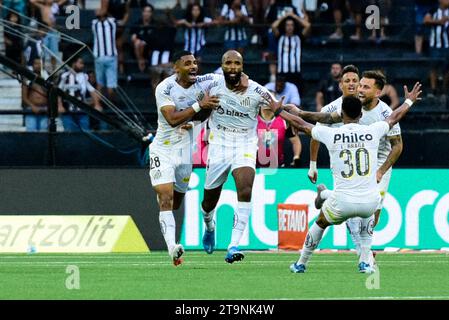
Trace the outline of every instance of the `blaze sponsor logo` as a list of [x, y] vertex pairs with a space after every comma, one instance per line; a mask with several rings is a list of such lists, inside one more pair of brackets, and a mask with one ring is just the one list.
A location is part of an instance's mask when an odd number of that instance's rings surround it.
[[218, 114], [223, 115], [238, 117], [245, 118], [245, 117], [249, 117], [249, 114], [247, 113], [243, 113], [238, 111], [232, 110], [225, 110], [223, 107], [219, 106], [216, 110]]

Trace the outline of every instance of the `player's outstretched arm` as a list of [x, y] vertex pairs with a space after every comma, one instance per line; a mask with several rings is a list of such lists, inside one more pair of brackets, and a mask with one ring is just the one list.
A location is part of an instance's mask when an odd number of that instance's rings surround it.
[[301, 118], [290, 113], [284, 110], [283, 103], [285, 97], [283, 96], [280, 101], [278, 101], [270, 95], [268, 99], [268, 104], [275, 114], [275, 116], [281, 116], [285, 120], [289, 122], [293, 127], [305, 133], [310, 136], [314, 125], [311, 124], [305, 121]]
[[418, 82], [414, 85], [413, 89], [409, 93], [407, 86], [404, 86], [405, 98], [406, 98], [405, 102], [392, 113], [385, 121], [389, 124], [390, 128], [391, 128], [403, 118], [415, 102], [421, 100], [420, 96], [422, 92], [421, 87], [423, 86]]
[[296, 115], [300, 117], [306, 121], [311, 122], [317, 122], [325, 124], [330, 124], [342, 122], [341, 115], [336, 112], [328, 113], [330, 112], [311, 112], [300, 110], [299, 114]]

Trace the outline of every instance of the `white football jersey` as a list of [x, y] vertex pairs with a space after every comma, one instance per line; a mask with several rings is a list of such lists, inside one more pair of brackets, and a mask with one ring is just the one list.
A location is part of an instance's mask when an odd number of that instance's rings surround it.
[[258, 139], [257, 132], [257, 118], [261, 105], [263, 105], [270, 94], [268, 90], [263, 86], [251, 80], [245, 94], [238, 94], [230, 90], [226, 86], [224, 77], [210, 85], [210, 95], [215, 95], [219, 97], [220, 101], [220, 106], [212, 112], [209, 122], [210, 130], [209, 139], [209, 143], [229, 146], [233, 146], [245, 144], [257, 144]]
[[186, 89], [179, 85], [176, 81], [177, 74], [175, 74], [163, 80], [156, 88], [156, 92], [155, 92], [158, 115], [158, 126], [155, 139], [152, 144], [163, 147], [172, 148], [180, 148], [193, 144], [193, 137], [191, 137], [191, 130], [184, 130], [180, 128], [182, 126], [173, 127], [168, 123], [161, 111], [161, 108], [165, 106], [175, 106], [176, 110], [180, 111], [188, 108], [196, 102], [201, 99], [210, 84], [224, 76], [220, 75], [212, 74], [207, 74], [203, 76], [198, 76], [196, 83]]
[[376, 179], [377, 163], [378, 161], [377, 156], [380, 140], [387, 134], [390, 129], [388, 123], [384, 121], [380, 121], [370, 125], [350, 124], [344, 125], [339, 128], [331, 128], [323, 126], [315, 126], [312, 130], [312, 138], [325, 144], [329, 152], [331, 167], [334, 183], [334, 191], [337, 198], [347, 202], [362, 203], [374, 202], [379, 196], [378, 186]]
[[[320, 112], [325, 113], [329, 113], [338, 112], [340, 115], [341, 113], [343, 97], [342, 95], [341, 97], [333, 101], [327, 105], [322, 108]], [[317, 126], [323, 125], [324, 126], [335, 128], [341, 127], [343, 124], [342, 122], [338, 123], [328, 124], [319, 123], [318, 121]]]
[[[368, 111], [362, 108], [362, 116], [360, 120], [359, 119], [359, 124], [365, 125], [369, 125], [379, 121], [383, 121], [390, 116], [393, 111], [387, 104], [380, 100], [376, 107]], [[391, 144], [387, 137], [395, 136], [401, 134], [401, 130], [398, 122], [396, 125], [391, 128], [387, 135], [382, 138], [379, 145], [378, 156], [378, 167], [382, 166], [391, 151]], [[323, 107], [322, 112], [337, 112], [341, 115], [343, 97], [339, 98], [327, 106]], [[332, 127], [338, 127], [342, 126], [342, 122], [330, 125], [325, 125]]]

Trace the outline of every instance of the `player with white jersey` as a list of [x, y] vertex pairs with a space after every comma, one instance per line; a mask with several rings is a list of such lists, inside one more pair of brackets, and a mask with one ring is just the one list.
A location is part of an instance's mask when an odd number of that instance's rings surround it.
[[[385, 76], [379, 71], [365, 71], [363, 75], [357, 90], [358, 96], [361, 101], [363, 106], [360, 124], [368, 125], [378, 121], [382, 121], [391, 115], [392, 111], [390, 107], [379, 99], [384, 86], [386, 82]], [[397, 160], [402, 152], [403, 147], [400, 127], [397, 123], [380, 142], [378, 154], [378, 164], [376, 176], [381, 197], [381, 201], [375, 213], [375, 221], [374, 226], [377, 225], [385, 196], [388, 190], [393, 165]], [[317, 121], [331, 123], [337, 123], [341, 122], [341, 107], [337, 103], [335, 112], [325, 114], [300, 112], [300, 116], [309, 121]], [[360, 227], [360, 219], [356, 218], [347, 220], [347, 225], [358, 254], [360, 255], [360, 243], [359, 239]], [[322, 197], [326, 199], [330, 193], [322, 189], [324, 188], [321, 184]]]
[[252, 187], [254, 182], [258, 139], [257, 132], [257, 118], [261, 105], [266, 104], [270, 94], [268, 90], [254, 81], [250, 81], [248, 88], [243, 96], [235, 94], [232, 90], [240, 81], [241, 74], [243, 70], [243, 59], [240, 53], [234, 50], [229, 50], [222, 56], [222, 67], [224, 78], [211, 85], [210, 94], [219, 97], [220, 101], [219, 107], [212, 111], [209, 121], [210, 128], [208, 158], [202, 208], [206, 229], [203, 239], [203, 245], [207, 253], [212, 253], [215, 245], [215, 223], [213, 218], [215, 209], [221, 194], [222, 187], [227, 178], [230, 171], [233, 175], [237, 191], [238, 202], [234, 217], [234, 224], [231, 239], [225, 259], [226, 262], [231, 263], [242, 260], [244, 256], [238, 248], [239, 242], [248, 222], [252, 207], [251, 202]]
[[[357, 89], [359, 85], [360, 80], [359, 75], [359, 71], [357, 67], [353, 65], [348, 65], [343, 68], [340, 76], [340, 80], [339, 87], [342, 92], [342, 96], [322, 108], [320, 112], [325, 113], [331, 113], [341, 109], [341, 105], [344, 97], [357, 95]], [[316, 183], [318, 175], [317, 168], [317, 162], [318, 154], [320, 143], [312, 138], [310, 142], [310, 162], [308, 174], [309, 179], [312, 183]], [[339, 127], [343, 124], [340, 122], [336, 123], [328, 124], [317, 122], [317, 125], [324, 125], [332, 127]]]
[[365, 273], [375, 271], [370, 264], [370, 251], [374, 221], [374, 214], [381, 200], [378, 190], [376, 176], [373, 169], [377, 167], [378, 149], [382, 138], [403, 118], [415, 101], [420, 100], [421, 84], [416, 83], [411, 92], [404, 86], [406, 100], [402, 106], [397, 109], [386, 119], [369, 125], [363, 125], [358, 122], [362, 116], [362, 102], [356, 97], [344, 97], [342, 105], [342, 117], [344, 125], [339, 128], [331, 128], [323, 126], [314, 126], [300, 118], [285, 111], [282, 106], [282, 102], [273, 104], [275, 113], [291, 123], [291, 125], [325, 144], [329, 152], [335, 188], [326, 200], [320, 199], [320, 191], [316, 199], [322, 206], [318, 219], [309, 230], [299, 260], [290, 266], [290, 270], [295, 273], [303, 273], [313, 251], [318, 245], [326, 228], [331, 225], [339, 224], [352, 217], [361, 217], [361, 230], [360, 234], [361, 252], [359, 259], [359, 271]]
[[195, 58], [189, 51], [182, 51], [174, 55], [174, 69], [176, 74], [165, 79], [158, 85], [155, 91], [158, 114], [158, 126], [156, 135], [150, 147], [150, 176], [152, 184], [157, 196], [160, 209], [159, 218], [161, 228], [168, 250], [175, 266], [179, 265], [182, 261], [181, 257], [184, 251], [182, 244], [176, 244], [175, 237], [175, 220], [172, 212], [179, 208], [186, 192], [192, 170], [192, 150], [193, 140], [191, 126], [188, 122], [202, 110], [213, 109], [219, 105], [218, 97], [208, 95], [206, 91], [208, 85], [223, 76], [209, 74], [201, 77], [197, 77], [198, 66]]

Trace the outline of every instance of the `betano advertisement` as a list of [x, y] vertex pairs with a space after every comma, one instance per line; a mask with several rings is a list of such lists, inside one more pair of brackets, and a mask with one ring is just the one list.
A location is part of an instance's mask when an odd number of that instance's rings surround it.
[[133, 220], [130, 216], [52, 216], [48, 215], [12, 216], [0, 216], [0, 253], [49, 252], [55, 253], [60, 252], [92, 253], [127, 252], [149, 252], [148, 247]]
[[[449, 169], [394, 169], [379, 223], [375, 230], [373, 245], [374, 249], [395, 248], [428, 249], [449, 248]], [[277, 249], [278, 239], [277, 232], [278, 228], [277, 205], [280, 203], [305, 204], [309, 205], [309, 225], [314, 222], [318, 214], [313, 204], [316, 194], [316, 186], [310, 183], [307, 177], [307, 169], [262, 169], [257, 171], [253, 191], [253, 209], [249, 224], [241, 242], [241, 249]], [[185, 247], [191, 249], [202, 249], [201, 240], [203, 232], [203, 224], [200, 210], [205, 174], [205, 169], [196, 169], [192, 175], [189, 190], [185, 198], [185, 217], [181, 240]], [[217, 249], [226, 249], [230, 239], [233, 222], [233, 213], [237, 203], [237, 198], [233, 179], [230, 175], [224, 187], [217, 209], [216, 218]], [[320, 249], [342, 249], [353, 248], [344, 224], [327, 229], [320, 245]], [[329, 169], [319, 169], [319, 183], [323, 183], [332, 188], [332, 179]]]

